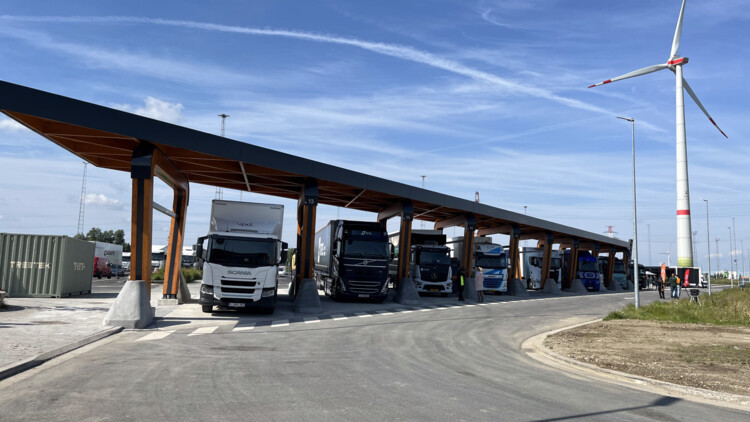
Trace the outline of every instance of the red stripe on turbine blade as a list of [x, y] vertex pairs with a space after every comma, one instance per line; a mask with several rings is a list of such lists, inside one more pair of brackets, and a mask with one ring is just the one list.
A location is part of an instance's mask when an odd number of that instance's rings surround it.
[[611, 79], [609, 79], [603, 82], [601, 83], [603, 84], [607, 84], [612, 82]]
[[690, 215], [690, 210], [677, 210], [677, 215]]
[[710, 122], [723, 134], [728, 140], [728, 136], [722, 131], [711, 117], [709, 117]]

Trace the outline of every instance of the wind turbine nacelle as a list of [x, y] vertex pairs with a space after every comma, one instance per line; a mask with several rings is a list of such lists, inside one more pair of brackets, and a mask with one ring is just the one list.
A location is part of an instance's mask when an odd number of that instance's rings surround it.
[[668, 61], [666, 64], [670, 66], [681, 65], [687, 64], [689, 60], [687, 57], [677, 57], [679, 58], [674, 58]]

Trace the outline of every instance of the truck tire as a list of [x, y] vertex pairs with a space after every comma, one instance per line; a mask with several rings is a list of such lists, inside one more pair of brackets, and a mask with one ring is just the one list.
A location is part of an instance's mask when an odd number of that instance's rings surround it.
[[201, 305], [202, 311], [202, 312], [207, 313], [212, 313], [213, 306], [211, 305]]

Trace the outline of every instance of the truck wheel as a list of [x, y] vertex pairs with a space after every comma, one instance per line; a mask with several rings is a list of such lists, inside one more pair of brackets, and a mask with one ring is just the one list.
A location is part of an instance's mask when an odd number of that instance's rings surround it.
[[207, 313], [212, 313], [212, 310], [213, 306], [211, 305], [202, 305], [202, 312]]

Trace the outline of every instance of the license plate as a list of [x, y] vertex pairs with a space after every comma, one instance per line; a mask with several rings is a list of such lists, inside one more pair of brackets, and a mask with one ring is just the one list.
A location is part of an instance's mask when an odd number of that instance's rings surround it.
[[245, 307], [245, 303], [229, 302], [228, 305], [230, 307]]
[[439, 292], [442, 290], [435, 288], [431, 289], [429, 289], [429, 291], [434, 292]]
[[369, 294], [359, 294], [358, 297], [363, 298], [368, 298], [369, 296]]

